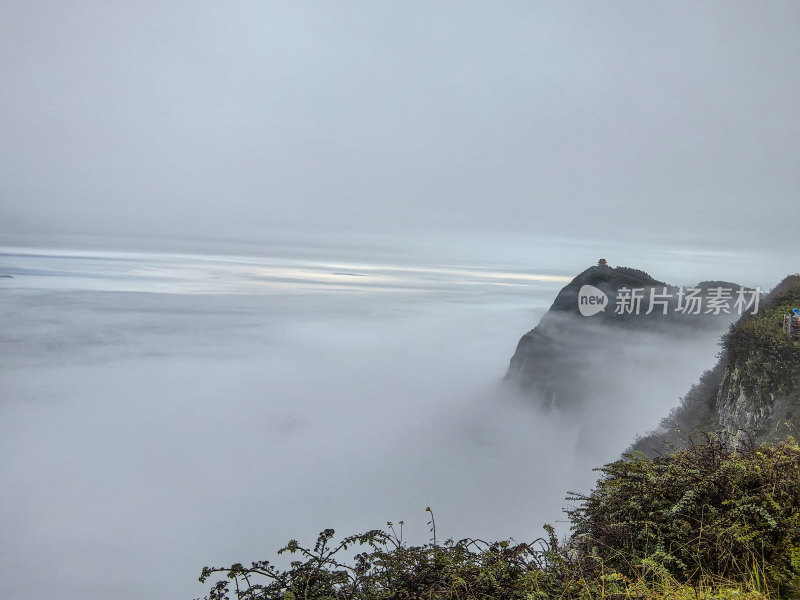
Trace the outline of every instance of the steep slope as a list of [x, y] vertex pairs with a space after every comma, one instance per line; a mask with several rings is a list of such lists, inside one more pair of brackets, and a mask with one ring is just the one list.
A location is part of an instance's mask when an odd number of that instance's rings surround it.
[[723, 338], [719, 361], [715, 368], [707, 372], [656, 430], [637, 440], [631, 448], [652, 455], [662, 450], [665, 442], [679, 446], [685, 445], [690, 437], [705, 432], [717, 432], [736, 437], [744, 434], [753, 437], [756, 442], [777, 442], [791, 435], [800, 435], [800, 338], [783, 332], [783, 315], [800, 304], [800, 275], [792, 275], [783, 280], [765, 299], [758, 313], [745, 315], [734, 324]]
[[[636, 375], [632, 358], [648, 353], [656, 359], [652, 347], [668, 339], [691, 343], [692, 339], [713, 332], [722, 333], [734, 317], [725, 312], [706, 312], [703, 304], [697, 314], [687, 300], [688, 288], [681, 288], [659, 281], [643, 271], [626, 267], [597, 266], [586, 269], [561, 290], [549, 310], [534, 329], [523, 335], [510, 362], [505, 379], [546, 407], [566, 407], [576, 405], [600, 393], [613, 394], [621, 380]], [[731, 290], [730, 311], [739, 285], [725, 282], [705, 282], [692, 287], [698, 302], [707, 302], [716, 289]], [[589, 307], [586, 294], [597, 296], [596, 302], [602, 303], [602, 309], [595, 305], [596, 313], [583, 316], [581, 308]], [[638, 305], [630, 300], [635, 289], [640, 298]]]

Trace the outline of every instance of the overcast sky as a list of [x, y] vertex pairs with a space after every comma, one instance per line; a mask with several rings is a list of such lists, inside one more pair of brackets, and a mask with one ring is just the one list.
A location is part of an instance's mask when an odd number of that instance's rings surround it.
[[800, 138], [800, 4], [794, 0], [762, 2], [392, 2], [26, 1], [0, 1], [0, 235], [17, 240], [67, 234], [157, 236], [168, 238], [269, 240], [271, 236], [390, 235], [405, 237], [439, 232], [454, 236], [536, 234], [670, 240], [719, 247], [768, 244], [794, 249], [798, 207]]

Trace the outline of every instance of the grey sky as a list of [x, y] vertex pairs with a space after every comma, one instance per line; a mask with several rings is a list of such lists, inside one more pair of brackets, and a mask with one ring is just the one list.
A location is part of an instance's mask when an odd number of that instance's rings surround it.
[[796, 2], [375, 2], [193, 2], [10, 2], [0, 3], [0, 235], [20, 237], [70, 233], [265, 240], [274, 235], [310, 235], [360, 231], [413, 237], [417, 231], [461, 235], [536, 232], [563, 235], [669, 240], [723, 247], [765, 243], [792, 248], [796, 219], [785, 218], [784, 209], [798, 206], [800, 4]]

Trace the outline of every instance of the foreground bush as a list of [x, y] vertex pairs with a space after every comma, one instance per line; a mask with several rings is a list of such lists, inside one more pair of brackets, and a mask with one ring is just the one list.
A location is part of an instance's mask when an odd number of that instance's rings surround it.
[[[335, 544], [331, 543], [335, 531], [329, 529], [322, 532], [313, 548], [305, 548], [293, 540], [277, 554], [291, 553], [299, 556], [287, 570], [279, 570], [266, 561], [253, 563], [248, 567], [238, 564], [223, 569], [205, 567], [200, 579], [202, 583], [214, 573], [225, 573], [228, 579], [216, 582], [208, 598], [218, 600], [231, 597], [265, 600], [311, 598], [317, 599], [438, 598], [548, 598], [564, 588], [563, 559], [557, 550], [558, 544], [552, 529], [546, 526], [549, 540], [540, 539], [532, 544], [516, 544], [508, 541], [491, 543], [469, 539], [414, 546], [405, 545], [389, 523], [391, 533], [377, 530], [346, 538]], [[340, 556], [352, 548], [364, 550], [348, 563]]]
[[755, 599], [800, 597], [800, 449], [791, 439], [778, 446], [741, 445], [735, 449], [714, 438], [688, 449], [651, 460], [641, 455], [630, 455], [601, 469], [602, 476], [592, 494], [569, 496], [577, 504], [568, 512], [573, 524], [573, 536], [565, 543], [559, 543], [551, 527], [545, 526], [547, 536], [526, 545], [508, 541], [490, 543], [469, 539], [428, 544], [409, 547], [389, 523], [389, 532], [376, 530], [334, 542], [334, 530], [323, 531], [312, 549], [292, 541], [277, 553], [296, 556], [285, 571], [265, 561], [222, 568], [204, 567], [200, 580], [204, 582], [217, 573], [226, 576], [211, 587], [208, 600], [271, 600], [322, 599], [351, 600], [404, 599], [595, 599]]
[[744, 584], [753, 581], [778, 596], [800, 597], [800, 449], [791, 438], [778, 446], [740, 444], [733, 450], [716, 437], [706, 442], [650, 461], [639, 453], [605, 466], [596, 488], [589, 496], [572, 496], [579, 506], [567, 512], [573, 524], [572, 545], [584, 569], [593, 574], [610, 569], [632, 578], [658, 571], [690, 584], [716, 579]]

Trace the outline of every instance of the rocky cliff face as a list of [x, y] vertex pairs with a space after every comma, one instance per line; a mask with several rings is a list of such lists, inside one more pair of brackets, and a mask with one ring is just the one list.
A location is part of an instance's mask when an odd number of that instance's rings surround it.
[[768, 441], [774, 442], [800, 433], [800, 338], [785, 333], [782, 326], [784, 314], [800, 304], [800, 275], [785, 278], [764, 300], [758, 313], [746, 315], [736, 322], [723, 338], [723, 350], [716, 368], [705, 374], [701, 383], [695, 386], [657, 429], [637, 441], [632, 448], [652, 454], [665, 442], [683, 446], [691, 436], [706, 432], [718, 432], [735, 439], [745, 435], [757, 442]]
[[[585, 270], [560, 291], [551, 307], [535, 328], [522, 336], [512, 357], [505, 379], [525, 392], [544, 407], [569, 407], [589, 400], [599, 394], [612, 394], [619, 387], [620, 379], [635, 376], [637, 365], [643, 360], [657, 361], [653, 348], [666, 338], [681, 340], [691, 344], [692, 338], [714, 332], [719, 336], [734, 318], [724, 311], [708, 312], [703, 304], [689, 306], [688, 294], [703, 303], [715, 289], [731, 290], [733, 296], [739, 285], [725, 282], [704, 282], [689, 289], [670, 285], [652, 277], [644, 271], [625, 267], [595, 266]], [[733, 297], [728, 310], [733, 310]]]

